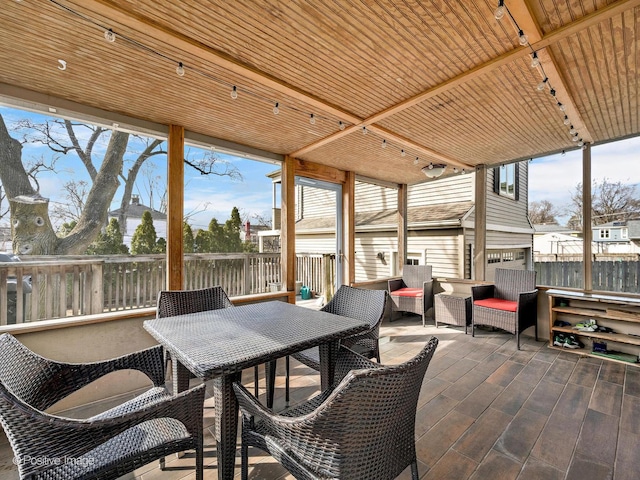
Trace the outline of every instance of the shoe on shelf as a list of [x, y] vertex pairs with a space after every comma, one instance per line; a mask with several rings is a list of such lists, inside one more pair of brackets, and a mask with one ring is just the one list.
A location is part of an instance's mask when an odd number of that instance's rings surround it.
[[563, 347], [565, 343], [566, 339], [565, 338], [565, 334], [561, 333], [558, 333], [554, 335], [554, 339], [553, 344], [554, 346]]
[[580, 331], [589, 332], [594, 332], [598, 330], [598, 325], [597, 325], [595, 320], [594, 319], [590, 319], [590, 320], [584, 322], [580, 322], [576, 324], [574, 328]]
[[565, 337], [565, 342], [563, 346], [565, 348], [575, 349], [584, 348], [584, 344], [578, 340], [578, 339], [575, 335], [571, 334]]
[[600, 326], [598, 326], [596, 331], [598, 332], [607, 333], [614, 333], [613, 329], [608, 327]]
[[569, 322], [561, 320], [557, 320], [554, 322], [554, 326], [561, 327], [568, 327], [572, 325]]
[[594, 341], [593, 344], [593, 352], [600, 353], [607, 353], [607, 343], [605, 342], [600, 342]]

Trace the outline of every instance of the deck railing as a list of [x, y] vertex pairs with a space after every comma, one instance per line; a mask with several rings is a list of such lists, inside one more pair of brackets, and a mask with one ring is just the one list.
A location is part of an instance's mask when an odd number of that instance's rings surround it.
[[[166, 288], [166, 260], [163, 254], [154, 255], [72, 256], [24, 256], [21, 262], [0, 262], [0, 325], [142, 308], [156, 305], [158, 291]], [[275, 253], [231, 254], [185, 254], [184, 259], [184, 289], [195, 289], [219, 284], [232, 296], [263, 293], [279, 289], [282, 284], [280, 254]], [[328, 278], [334, 276], [335, 256], [320, 254], [299, 254], [297, 260], [298, 280], [320, 295], [325, 293]]]

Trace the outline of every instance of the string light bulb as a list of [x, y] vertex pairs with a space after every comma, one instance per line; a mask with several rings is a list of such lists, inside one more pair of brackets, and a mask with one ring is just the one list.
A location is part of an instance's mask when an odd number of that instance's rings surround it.
[[534, 51], [532, 55], [531, 67], [534, 68], [536, 68], [540, 66], [540, 61], [537, 55], [537, 52]]
[[570, 124], [570, 120], [566, 114], [565, 113], [564, 119], [563, 121], [564, 125], [569, 126]]
[[104, 37], [106, 41], [110, 43], [114, 43], [116, 39], [116, 35], [113, 31], [112, 29], [109, 29], [104, 32]]
[[316, 121], [315, 117], [313, 113], [311, 113], [309, 119], [309, 121], [311, 125], [315, 125]]
[[362, 128], [362, 132], [365, 136], [368, 132], [366, 126], [363, 126]]
[[179, 62], [178, 66], [176, 68], [176, 74], [181, 77], [183, 77], [185, 74], [185, 70], [182, 62]]
[[402, 157], [406, 156], [406, 153], [404, 149], [401, 149], [401, 155]]
[[558, 102], [557, 105], [560, 111], [564, 112], [566, 108], [565, 105], [560, 102]]
[[237, 87], [234, 85], [231, 90], [230, 95], [233, 100], [235, 100], [238, 98], [238, 94]]
[[562, 150], [561, 155], [562, 157], [566, 156], [566, 154], [565, 150]]
[[521, 45], [524, 46], [528, 45], [528, 37], [521, 28], [518, 33], [520, 46]]
[[386, 139], [383, 139], [382, 141], [382, 145], [381, 145], [383, 149], [387, 147], [387, 143]]
[[574, 142], [577, 142], [579, 140], [577, 132], [572, 138], [573, 143]]
[[278, 115], [279, 113], [279, 104], [280, 103], [276, 102], [273, 108], [273, 113], [274, 115]]
[[413, 165], [417, 165], [419, 162], [419, 157], [416, 157], [413, 163], [415, 164]]
[[504, 17], [505, 13], [504, 0], [500, 0], [498, 6], [494, 11], [494, 15], [497, 20], [501, 20]]
[[345, 128], [345, 126], [344, 122], [340, 121], [339, 122], [339, 128], [342, 132]]
[[583, 147], [584, 146], [584, 142], [581, 138], [578, 142], [578, 146], [581, 147]]
[[537, 90], [540, 91], [544, 90], [548, 82], [548, 78], [546, 76], [537, 86]]
[[572, 124], [570, 127], [569, 133], [572, 135], [575, 135], [577, 132]]

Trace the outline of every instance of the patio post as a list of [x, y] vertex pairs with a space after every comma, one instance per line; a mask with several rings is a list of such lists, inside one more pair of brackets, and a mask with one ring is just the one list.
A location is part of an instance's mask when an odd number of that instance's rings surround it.
[[167, 288], [171, 290], [178, 290], [183, 289], [183, 227], [184, 205], [184, 127], [170, 124], [168, 137], [167, 168], [168, 197], [167, 212], [167, 246], [166, 250], [167, 276]]
[[294, 192], [295, 186], [294, 182], [295, 176], [295, 158], [286, 155], [282, 166], [281, 205], [281, 266], [282, 284], [288, 292], [295, 291], [296, 269], [295, 234], [295, 197]]
[[474, 275], [474, 280], [486, 280], [486, 206], [487, 184], [487, 170], [486, 165], [479, 165], [476, 167], [475, 180], [475, 208], [474, 231], [474, 255], [473, 259]]
[[408, 188], [406, 184], [401, 184], [398, 188], [397, 196], [398, 210], [398, 228], [397, 232], [398, 256], [398, 267], [397, 275], [401, 275], [404, 266], [406, 262], [407, 252], [407, 231], [408, 227], [407, 212], [407, 204], [408, 200], [407, 193]]
[[585, 291], [590, 291], [593, 289], [592, 266], [593, 257], [592, 256], [592, 231], [591, 226], [592, 222], [591, 209], [592, 205], [591, 178], [591, 149], [590, 144], [586, 143], [583, 150], [582, 162], [583, 160], [582, 171], [583, 175], [582, 180], [583, 189], [582, 194], [582, 215], [583, 219], [582, 224], [583, 232], [583, 282]]

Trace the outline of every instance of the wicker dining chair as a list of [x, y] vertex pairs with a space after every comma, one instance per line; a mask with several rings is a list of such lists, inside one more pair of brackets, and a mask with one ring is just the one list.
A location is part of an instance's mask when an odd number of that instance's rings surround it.
[[[361, 320], [368, 323], [370, 327], [367, 331], [342, 339], [341, 344], [353, 350], [368, 359], [375, 358], [380, 364], [379, 339], [379, 329], [385, 314], [388, 296], [386, 291], [355, 288], [347, 285], [342, 285], [331, 299], [321, 310], [325, 312]], [[320, 371], [319, 347], [314, 347], [292, 355], [295, 359], [315, 370]], [[286, 372], [285, 401], [289, 402], [289, 386], [290, 368], [289, 357], [286, 357]]]
[[520, 333], [532, 326], [534, 327], [535, 337], [537, 342], [537, 304], [536, 271], [503, 269], [497, 268], [495, 272], [495, 279], [494, 284], [472, 286], [473, 311], [472, 316], [472, 336], [475, 336], [475, 325], [485, 325], [508, 331], [516, 336], [517, 349], [520, 350]]
[[[167, 455], [188, 450], [195, 450], [196, 479], [203, 479], [203, 409], [205, 386], [201, 385], [177, 395], [172, 395], [163, 387], [165, 374], [162, 348], [158, 346], [109, 360], [82, 364], [63, 363], [47, 359], [31, 351], [14, 337], [7, 333], [0, 335], [0, 421], [12, 448], [20, 479], [30, 480], [115, 479], [155, 460], [162, 459]], [[98, 415], [85, 419], [73, 419], [44, 412], [62, 399], [108, 373], [127, 369], [139, 370], [149, 377], [154, 386], [136, 397]]]
[[434, 304], [432, 270], [432, 266], [428, 265], [403, 265], [402, 278], [389, 280], [388, 283], [388, 290], [391, 297], [392, 311], [391, 319], [393, 319], [393, 312], [397, 311], [402, 312], [409, 312], [421, 315], [422, 318], [423, 328], [426, 324], [426, 313]]
[[384, 366], [368, 360], [345, 347], [340, 348], [337, 361], [334, 388], [325, 390], [312, 399], [277, 415], [265, 408], [239, 383], [233, 384], [242, 414], [241, 479], [248, 479], [248, 448], [252, 446], [268, 452], [298, 479], [393, 479], [410, 465], [413, 480], [418, 480], [415, 441], [415, 423], [418, 397], [426, 370], [438, 344], [438, 339], [433, 336], [415, 357], [403, 364]]

